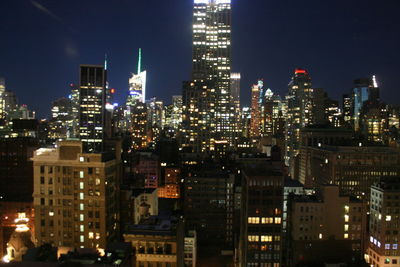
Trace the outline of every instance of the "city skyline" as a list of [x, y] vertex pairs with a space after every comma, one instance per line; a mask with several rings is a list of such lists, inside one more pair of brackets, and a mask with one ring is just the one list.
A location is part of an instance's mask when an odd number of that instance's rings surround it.
[[[169, 104], [172, 95], [180, 94], [181, 82], [190, 78], [191, 30], [191, 12], [193, 1], [157, 2], [156, 9], [152, 5], [141, 3], [135, 6], [138, 16], [128, 17], [134, 5], [126, 1], [111, 6], [104, 1], [96, 1], [97, 5], [90, 8], [90, 3], [80, 4], [85, 8], [78, 8], [78, 1], [53, 4], [40, 1], [23, 1], [16, 3], [1, 3], [1, 7], [10, 11], [0, 19], [3, 37], [9, 42], [0, 43], [0, 75], [6, 79], [7, 88], [15, 92], [20, 101], [36, 111], [39, 119], [50, 113], [50, 102], [67, 95], [70, 82], [78, 83], [77, 71], [80, 64], [101, 64], [107, 52], [108, 57], [110, 86], [117, 89], [117, 102], [122, 103], [128, 92], [127, 77], [136, 70], [137, 50], [140, 46], [143, 50], [143, 66], [148, 72], [148, 98], [156, 96]], [[233, 0], [232, 5], [233, 14], [232, 71], [242, 73], [241, 93], [243, 105], [250, 105], [251, 84], [263, 77], [266, 87], [281, 95], [285, 94], [288, 83], [295, 67], [303, 67], [308, 70], [316, 87], [323, 87], [334, 98], [339, 100], [341, 94], [349, 92], [354, 79], [376, 75], [381, 88], [383, 101], [398, 97], [396, 90], [396, 63], [400, 58], [394, 51], [400, 41], [395, 30], [400, 23], [393, 13], [398, 4], [391, 0], [376, 6], [370, 1], [364, 1], [360, 7], [355, 3], [335, 2], [328, 8], [314, 0], [303, 4], [283, 2], [277, 3], [263, 3], [266, 1], [253, 1], [249, 3]], [[88, 38], [104, 41], [89, 51]], [[24, 79], [17, 79], [21, 63], [27, 71]], [[131, 28], [134, 34], [128, 35], [125, 28]], [[82, 22], [88, 25], [76, 30]], [[152, 20], [153, 15], [164, 21]], [[117, 21], [112, 17], [121, 13]], [[80, 18], [83, 11], [86, 18]], [[24, 37], [25, 30], [30, 32]], [[167, 7], [170, 12], [163, 12]], [[171, 68], [172, 61], [175, 66]]]

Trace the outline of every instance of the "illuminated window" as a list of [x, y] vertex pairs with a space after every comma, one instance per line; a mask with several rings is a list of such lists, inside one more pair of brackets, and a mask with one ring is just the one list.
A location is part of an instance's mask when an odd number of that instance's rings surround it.
[[319, 233], [319, 239], [322, 239], [323, 237], [322, 233]]
[[387, 221], [391, 221], [391, 215], [387, 215], [385, 220]]
[[348, 233], [345, 233], [344, 235], [344, 239], [348, 239]]
[[80, 194], [80, 199], [83, 200], [84, 198], [84, 193], [82, 191]]
[[80, 235], [80, 242], [84, 242], [84, 236], [82, 235]]
[[80, 232], [84, 232], [84, 225], [80, 225]]
[[85, 158], [81, 156], [80, 158], [80, 162], [84, 162], [85, 160]]
[[345, 208], [345, 213], [349, 213], [349, 206], [346, 205]]
[[89, 232], [88, 235], [89, 239], [93, 239], [94, 237], [94, 233], [93, 232]]
[[260, 218], [258, 217], [248, 217], [248, 223], [251, 224], [259, 224], [260, 222]]
[[281, 224], [281, 218], [279, 217], [275, 217], [275, 224]]
[[82, 214], [80, 214], [80, 221], [84, 221], [84, 215]]
[[346, 215], [344, 216], [345, 222], [349, 222], [349, 215]]
[[84, 210], [84, 204], [82, 203], [80, 203], [80, 210]]
[[273, 222], [273, 217], [263, 217], [262, 220], [262, 224], [272, 224]]
[[84, 178], [84, 171], [80, 171], [80, 178]]
[[259, 236], [257, 235], [249, 235], [248, 237], [248, 241], [251, 242], [258, 242], [259, 240]]
[[261, 238], [261, 242], [272, 242], [272, 236], [270, 236], [262, 235]]
[[95, 237], [97, 240], [100, 239], [100, 233], [96, 233], [96, 237]]
[[349, 230], [349, 226], [350, 225], [346, 224], [344, 226], [344, 231], [348, 231]]
[[80, 188], [81, 190], [84, 189], [84, 183], [82, 182], [80, 182]]

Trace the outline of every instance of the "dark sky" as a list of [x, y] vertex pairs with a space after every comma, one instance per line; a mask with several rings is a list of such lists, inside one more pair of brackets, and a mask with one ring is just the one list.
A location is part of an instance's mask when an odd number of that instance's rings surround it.
[[[181, 93], [181, 82], [190, 78], [191, 58], [191, 34], [192, 0], [0, 0], [0, 75], [6, 78], [7, 88], [16, 92], [19, 100], [38, 112], [38, 118], [50, 114], [50, 102], [69, 93], [68, 83], [78, 81], [79, 64], [102, 64], [105, 52], [109, 59], [109, 80], [111, 87], [117, 88], [117, 101], [121, 102], [127, 94], [129, 73], [136, 70], [137, 50], [140, 46], [143, 50], [143, 64], [148, 72], [147, 96], [157, 96], [169, 103], [172, 95]], [[383, 99], [390, 103], [398, 103], [400, 68], [400, 29], [400, 0], [336, 0], [332, 1], [310, 0], [297, 1], [291, 0], [232, 0], [233, 12], [233, 71], [242, 72], [242, 104], [249, 104], [250, 86], [259, 78], [264, 78], [265, 85], [283, 96], [287, 90], [287, 85], [295, 67], [300, 66], [308, 69], [313, 79], [313, 86], [326, 88], [331, 96], [338, 99], [342, 93], [349, 91], [353, 79], [376, 74], [381, 87]]]

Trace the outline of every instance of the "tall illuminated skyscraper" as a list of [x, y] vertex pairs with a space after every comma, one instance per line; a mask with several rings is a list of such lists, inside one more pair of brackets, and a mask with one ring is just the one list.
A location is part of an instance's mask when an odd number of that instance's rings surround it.
[[132, 149], [141, 149], [146, 147], [148, 142], [147, 137], [147, 109], [145, 101], [146, 83], [146, 71], [141, 71], [142, 63], [142, 55], [141, 50], [139, 47], [138, 60], [138, 65], [137, 73], [132, 73], [129, 79], [129, 93], [126, 102], [126, 107], [124, 111], [124, 127], [127, 131], [131, 133], [132, 137]]
[[251, 97], [251, 116], [250, 137], [252, 138], [256, 138], [260, 137], [260, 133], [261, 113], [261, 109], [260, 111], [261, 106], [260, 104], [262, 97], [259, 97], [262, 95], [263, 87], [263, 81], [259, 79], [258, 83], [252, 86]]
[[[189, 120], [183, 123], [187, 126], [193, 125], [198, 129], [190, 128], [185, 129], [187, 136], [191, 136], [191, 144], [194, 151], [199, 152], [213, 151], [215, 147], [214, 144], [222, 141], [233, 145], [235, 132], [235, 123], [233, 99], [231, 91], [231, 0], [194, 0], [193, 13], [192, 81], [184, 83], [183, 94], [183, 107], [184, 119]], [[189, 116], [190, 109], [199, 114], [195, 116]], [[199, 121], [200, 124], [191, 122], [192, 118]], [[192, 96], [198, 95], [197, 99]], [[184, 95], [189, 92], [191, 95]], [[188, 143], [184, 141], [184, 146]], [[194, 147], [193, 144], [199, 144]]]
[[4, 119], [6, 115], [5, 108], [5, 101], [4, 97], [6, 90], [5, 83], [5, 79], [1, 77], [0, 78], [0, 119]]
[[129, 94], [127, 102], [131, 105], [135, 103], [134, 102], [138, 101], [142, 103], [145, 103], [146, 98], [146, 71], [141, 71], [141, 67], [142, 57], [141, 48], [139, 48], [138, 63], [138, 67], [137, 72], [135, 75], [133, 72], [129, 80]]
[[296, 69], [289, 85], [289, 92], [287, 96], [288, 106], [288, 114], [286, 128], [286, 162], [292, 170], [293, 166], [293, 160], [299, 154], [300, 134], [300, 129], [314, 122], [313, 115], [313, 98], [314, 96], [311, 82], [311, 78], [306, 70], [302, 69]]
[[374, 102], [379, 102], [379, 88], [377, 84], [375, 76], [371, 78], [366, 78], [356, 79], [354, 82], [354, 86], [352, 90], [352, 116], [353, 126], [355, 131], [359, 131], [361, 127], [360, 122], [360, 116], [363, 106], [367, 101]]
[[231, 73], [231, 89], [232, 99], [234, 107], [235, 128], [236, 132], [235, 137], [237, 138], [242, 135], [241, 134], [242, 130], [241, 123], [241, 118], [240, 97], [240, 88], [241, 74], [239, 73]]
[[79, 110], [79, 120], [80, 130], [79, 132], [80, 138], [83, 143], [83, 148], [85, 152], [102, 152], [103, 148], [103, 140], [105, 136], [105, 117], [106, 79], [106, 72], [103, 65], [80, 65], [80, 82], [79, 95], [80, 99]]

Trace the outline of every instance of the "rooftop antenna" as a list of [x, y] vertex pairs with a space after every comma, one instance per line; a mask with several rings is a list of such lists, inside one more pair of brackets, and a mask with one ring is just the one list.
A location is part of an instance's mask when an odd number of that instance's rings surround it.
[[105, 54], [104, 67], [105, 70], [107, 70], [107, 54]]
[[141, 71], [141, 60], [142, 62], [141, 56], [142, 58], [141, 53], [141, 48], [139, 48], [138, 64], [138, 69], [137, 73], [138, 75]]

